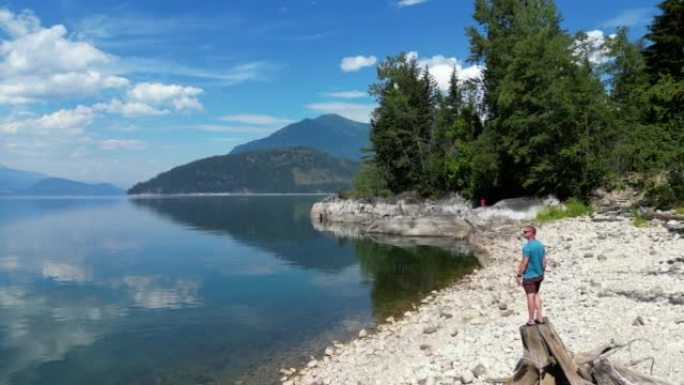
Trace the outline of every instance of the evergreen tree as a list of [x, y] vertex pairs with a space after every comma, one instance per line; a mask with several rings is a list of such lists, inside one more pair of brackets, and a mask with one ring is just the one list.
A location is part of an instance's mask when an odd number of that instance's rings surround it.
[[684, 0], [665, 0], [658, 4], [663, 13], [655, 17], [646, 38], [652, 43], [644, 49], [647, 71], [650, 76], [651, 84], [643, 94], [641, 102], [646, 107], [642, 123], [648, 127], [648, 138], [644, 138], [648, 145], [640, 156], [641, 163], [637, 165], [641, 170], [664, 174], [666, 178], [665, 182], [650, 189], [651, 200], [660, 207], [684, 203], [684, 108], [684, 26]]
[[642, 97], [648, 85], [645, 60], [642, 53], [643, 47], [643, 40], [631, 42], [628, 37], [628, 29], [624, 27], [619, 27], [615, 35], [606, 39], [605, 46], [608, 52], [608, 60], [601, 65], [602, 74], [607, 80], [612, 109], [613, 132], [603, 141], [614, 145], [604, 147], [609, 151], [605, 154], [606, 168], [612, 177], [617, 177], [625, 173], [637, 170], [644, 163], [643, 158], [650, 158], [649, 151], [653, 140], [647, 139], [651, 127], [642, 124], [644, 108], [642, 101]]
[[[593, 142], [605, 128], [605, 105], [601, 85], [588, 63], [581, 63], [573, 53], [573, 39], [559, 28], [560, 19], [552, 0], [477, 0], [474, 18], [486, 32], [486, 37], [474, 28], [469, 29], [472, 48], [472, 59], [483, 62], [486, 66], [484, 73], [484, 99], [487, 115], [484, 136], [479, 142], [478, 156], [472, 167], [480, 176], [472, 181], [477, 184], [470, 188], [476, 193], [495, 188], [498, 196], [556, 193], [562, 197], [586, 195], [597, 182], [600, 175]], [[485, 176], [498, 178], [493, 181], [484, 181]], [[498, 162], [496, 166], [485, 164], [492, 161]]]
[[374, 110], [371, 120], [371, 141], [375, 155], [375, 164], [387, 178], [387, 185], [391, 192], [398, 192], [416, 189], [423, 190], [429, 186], [427, 170], [430, 138], [433, 127], [435, 106], [437, 101], [435, 83], [428, 73], [421, 71], [415, 59], [403, 54], [393, 57], [389, 57], [377, 66], [378, 82], [370, 86], [370, 93], [378, 99], [378, 107]]
[[651, 127], [652, 142], [656, 142], [658, 146], [646, 163], [642, 167], [660, 169], [668, 168], [683, 170], [684, 163], [684, 93], [684, 0], [665, 0], [658, 4], [663, 13], [655, 17], [646, 38], [653, 43], [644, 49], [647, 71], [651, 76], [651, 84], [643, 95], [641, 103], [646, 107], [643, 123]]
[[664, 0], [657, 6], [662, 10], [662, 14], [655, 17], [653, 22], [650, 26], [646, 38], [653, 43], [645, 49], [646, 62], [648, 67], [649, 73], [657, 77], [659, 75], [670, 75], [677, 80], [681, 80], [684, 76], [684, 0]]

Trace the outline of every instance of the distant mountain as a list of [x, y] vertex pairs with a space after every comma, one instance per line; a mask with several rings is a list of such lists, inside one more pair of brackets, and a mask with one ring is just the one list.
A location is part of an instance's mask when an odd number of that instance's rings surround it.
[[43, 174], [4, 167], [0, 165], [0, 195], [78, 195], [121, 195], [125, 192], [117, 187], [110, 184], [103, 183], [97, 184], [89, 184], [66, 179], [51, 177]]
[[339, 158], [313, 149], [301, 147], [292, 147], [210, 157], [192, 162], [172, 169], [157, 176], [148, 181], [137, 184], [130, 189], [127, 194], [176, 194], [199, 193], [297, 193], [331, 192], [350, 187], [353, 178], [359, 167], [359, 162]]
[[327, 114], [314, 119], [305, 119], [299, 122], [291, 124], [275, 132], [267, 137], [236, 146], [230, 154], [237, 154], [257, 150], [301, 146], [311, 148], [331, 154], [338, 157], [355, 160], [360, 160], [362, 155], [361, 149], [370, 145], [369, 139], [370, 125], [366, 123], [356, 122], [335, 114]]
[[10, 168], [0, 165], [0, 194], [12, 194], [17, 191], [25, 189], [42, 179], [49, 177], [39, 173], [20, 170]]
[[71, 195], [88, 196], [99, 195], [120, 195], [124, 194], [124, 190], [110, 184], [104, 183], [94, 184], [90, 184], [59, 178], [47, 178], [39, 181], [30, 187], [19, 192], [23, 195]]

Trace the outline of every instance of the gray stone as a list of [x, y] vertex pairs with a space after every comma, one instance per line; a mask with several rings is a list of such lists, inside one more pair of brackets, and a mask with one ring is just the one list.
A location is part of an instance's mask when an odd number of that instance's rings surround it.
[[458, 329], [455, 329], [451, 331], [450, 334], [452, 337], [456, 337], [459, 333]]
[[513, 315], [515, 310], [509, 309], [502, 312], [501, 311], [501, 316], [503, 317], [507, 317]]
[[361, 338], [364, 338], [368, 336], [368, 332], [364, 329], [361, 329], [358, 335], [360, 339]]
[[469, 384], [473, 382], [474, 381], [474, 377], [473, 373], [469, 370], [464, 370], [466, 371], [462, 372], [460, 377], [461, 383], [465, 384]]
[[431, 348], [432, 347], [428, 344], [421, 344], [420, 347], [421, 350], [427, 350]]
[[498, 306], [499, 310], [507, 310], [507, 304], [505, 303], [500, 303]]
[[637, 316], [634, 320], [632, 324], [634, 326], [642, 326], [646, 324], [641, 316]]
[[584, 256], [584, 258], [592, 258], [595, 256], [591, 253], [585, 253]]
[[477, 365], [472, 370], [472, 372], [474, 376], [479, 378], [484, 376], [485, 375], [487, 371], [486, 367], [482, 364], [481, 363]]
[[684, 232], [684, 224], [678, 221], [674, 220], [670, 220], [665, 223], [665, 227], [666, 227], [668, 231], [677, 233]]
[[671, 304], [680, 305], [684, 305], [684, 294], [682, 293], [677, 293], [670, 295], [669, 300], [669, 301]]
[[600, 254], [597, 258], [597, 260], [602, 261], [606, 261], [607, 259], [607, 258], [604, 254]]
[[431, 326], [423, 329], [423, 333], [426, 334], [431, 334], [435, 333], [438, 329], [439, 328], [435, 326]]

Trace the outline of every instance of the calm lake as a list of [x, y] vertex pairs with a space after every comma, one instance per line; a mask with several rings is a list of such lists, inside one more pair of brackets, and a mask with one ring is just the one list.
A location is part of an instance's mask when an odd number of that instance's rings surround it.
[[364, 240], [343, 240], [314, 230], [309, 218], [310, 206], [322, 196], [233, 196], [150, 199], [103, 198], [97, 199], [56, 199], [0, 198], [0, 385], [217, 384], [272, 384], [278, 377], [277, 368], [302, 365], [336, 339], [344, 341], [391, 315], [401, 313], [431, 290], [447, 284], [476, 268], [477, 259], [430, 247], [397, 248]]

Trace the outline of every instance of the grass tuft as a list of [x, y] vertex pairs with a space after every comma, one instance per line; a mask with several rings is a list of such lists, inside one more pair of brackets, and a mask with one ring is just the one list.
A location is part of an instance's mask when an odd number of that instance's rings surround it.
[[674, 210], [675, 214], [680, 215], [684, 215], [684, 207], [679, 207]]
[[636, 227], [644, 227], [648, 226], [648, 221], [641, 216], [637, 210], [633, 210], [632, 213], [632, 224]]
[[537, 220], [544, 222], [545, 221], [557, 220], [564, 218], [583, 216], [591, 214], [593, 211], [592, 207], [576, 199], [571, 199], [564, 203], [564, 207], [544, 207], [537, 215]]

